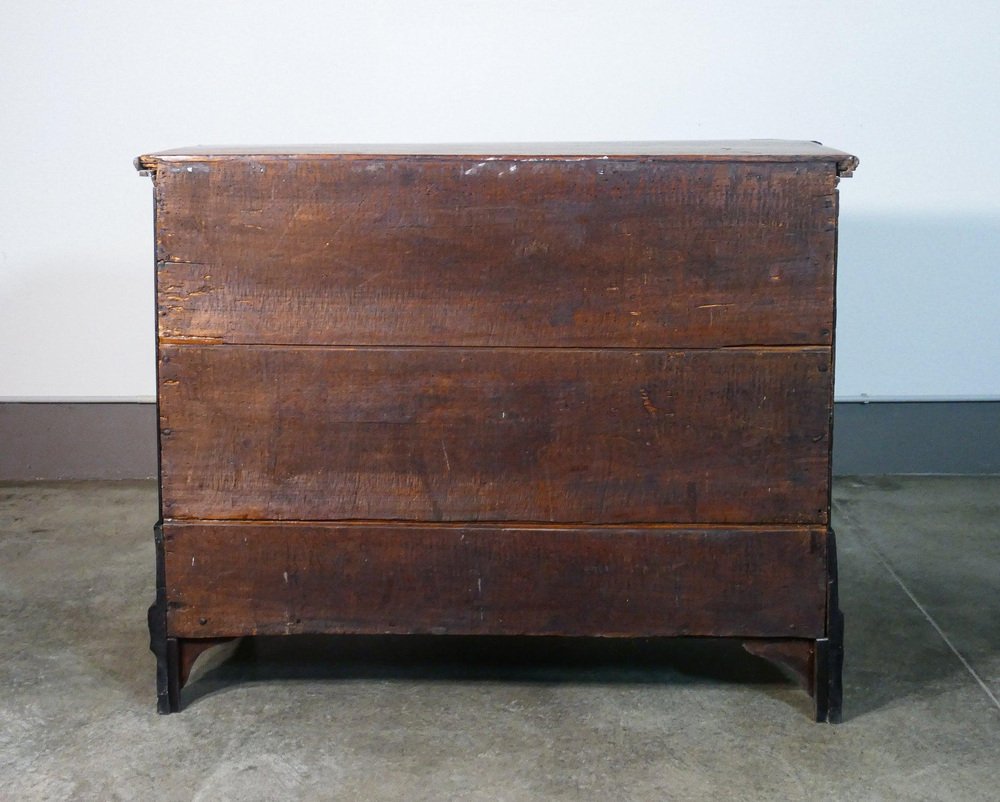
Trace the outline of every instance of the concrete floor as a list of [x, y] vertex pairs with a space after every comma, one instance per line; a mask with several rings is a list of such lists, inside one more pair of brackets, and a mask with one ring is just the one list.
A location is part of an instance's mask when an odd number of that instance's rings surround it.
[[810, 723], [804, 694], [772, 668], [725, 642], [540, 642], [451, 639], [280, 639], [207, 653], [195, 669], [181, 715], [154, 714], [153, 659], [147, 649], [145, 610], [152, 598], [155, 487], [149, 482], [0, 484], [0, 800], [259, 800], [300, 799], [501, 800], [819, 800], [997, 800], [1000, 789], [1000, 478], [839, 479], [834, 493], [840, 552], [842, 605], [847, 617], [845, 722], [837, 727]]

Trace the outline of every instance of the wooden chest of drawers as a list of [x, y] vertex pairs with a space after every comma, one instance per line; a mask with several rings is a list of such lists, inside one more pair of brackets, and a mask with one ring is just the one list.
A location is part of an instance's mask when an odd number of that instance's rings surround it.
[[161, 521], [157, 526], [157, 599], [149, 614], [161, 712], [176, 710], [192, 662], [201, 650], [223, 639], [255, 634], [364, 633], [731, 637], [795, 671], [813, 697], [818, 720], [839, 716], [842, 621], [837, 605], [834, 537], [829, 527], [837, 181], [857, 164], [849, 155], [806, 142], [751, 141], [418, 148], [192, 149], [142, 156], [136, 162], [155, 182]]

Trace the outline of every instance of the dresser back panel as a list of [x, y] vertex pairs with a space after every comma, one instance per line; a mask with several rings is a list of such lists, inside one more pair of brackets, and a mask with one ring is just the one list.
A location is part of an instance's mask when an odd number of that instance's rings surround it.
[[310, 633], [730, 637], [791, 672], [812, 695], [814, 718], [836, 720], [840, 712], [843, 620], [838, 605], [836, 546], [829, 519], [838, 180], [857, 166], [854, 156], [810, 142], [733, 142], [185, 149], [139, 157], [136, 166], [154, 176], [161, 521], [157, 527], [157, 597], [149, 615], [160, 711], [177, 710], [194, 660], [205, 648], [229, 637]]
[[826, 523], [832, 374], [830, 348], [740, 348], [703, 350], [384, 348], [164, 345], [160, 369], [163, 513], [167, 518], [319, 520], [394, 519], [441, 521], [513, 520], [567, 522]]
[[594, 158], [569, 159], [426, 157], [352, 157], [303, 159], [263, 156], [162, 163], [156, 172], [159, 330], [162, 338], [269, 344], [659, 347], [818, 344], [832, 343], [837, 170], [832, 162], [723, 163]]

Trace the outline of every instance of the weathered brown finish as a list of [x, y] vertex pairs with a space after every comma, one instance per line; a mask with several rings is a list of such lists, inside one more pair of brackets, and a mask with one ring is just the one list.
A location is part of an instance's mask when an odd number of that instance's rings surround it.
[[722, 163], [592, 159], [561, 161], [530, 159], [478, 161], [472, 158], [332, 158], [310, 161], [265, 157], [161, 164], [157, 174], [159, 336], [239, 343], [645, 347], [705, 347], [751, 344], [831, 344], [837, 176], [829, 163]]
[[741, 142], [184, 149], [136, 159], [155, 181], [162, 529], [157, 528], [157, 598], [148, 615], [161, 712], [174, 711], [196, 654], [219, 638], [276, 633], [420, 633], [735, 637], [752, 651], [792, 668], [813, 697], [817, 720], [840, 719], [843, 622], [838, 603], [835, 539], [828, 527], [837, 181], [857, 166], [855, 157], [811, 142]]
[[336, 633], [424, 633], [534, 635], [731, 635], [815, 638], [824, 634], [826, 573], [825, 528], [553, 528], [506, 525], [346, 524], [164, 523], [170, 634], [179, 637], [216, 637], [241, 634]]
[[812, 162], [828, 164], [840, 175], [849, 175], [857, 166], [857, 157], [813, 141], [754, 139], [750, 140], [688, 140], [658, 141], [559, 142], [388, 144], [290, 145], [188, 147], [139, 156], [135, 161], [136, 168], [142, 171], [154, 171], [163, 164], [248, 157], [271, 156], [312, 161], [330, 158], [380, 156], [390, 158], [406, 158], [430, 156], [456, 156], [501, 159], [524, 157], [546, 160], [563, 160], [585, 157], [652, 158], [659, 162], [730, 162], [779, 163]]
[[703, 351], [163, 346], [160, 373], [163, 511], [169, 518], [246, 519], [396, 519], [450, 521], [503, 520], [609, 523], [668, 521], [678, 523], [826, 523], [830, 402], [830, 349], [740, 349]]

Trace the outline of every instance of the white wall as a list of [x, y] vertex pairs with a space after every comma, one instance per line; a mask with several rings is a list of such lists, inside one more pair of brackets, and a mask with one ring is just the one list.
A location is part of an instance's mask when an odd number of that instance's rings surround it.
[[350, 142], [660, 139], [763, 137], [818, 139], [861, 156], [857, 177], [843, 182], [837, 396], [1000, 397], [1000, 149], [995, 132], [1000, 126], [1000, 2], [631, 2], [627, 0], [360, 2], [148, 2], [7, 0], [0, 25], [0, 397], [147, 397], [153, 394], [151, 185], [130, 167], [137, 153], [191, 144]]

